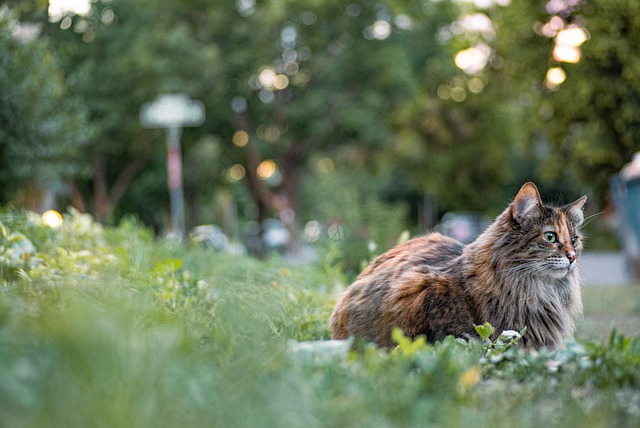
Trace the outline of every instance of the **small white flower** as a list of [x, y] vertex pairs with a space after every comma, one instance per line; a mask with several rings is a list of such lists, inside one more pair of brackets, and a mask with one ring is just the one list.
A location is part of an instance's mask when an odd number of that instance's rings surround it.
[[514, 330], [506, 330], [502, 332], [501, 336], [506, 339], [520, 339], [521, 337], [520, 333]]
[[208, 283], [204, 280], [201, 279], [197, 281], [197, 288], [202, 291], [210, 289]]

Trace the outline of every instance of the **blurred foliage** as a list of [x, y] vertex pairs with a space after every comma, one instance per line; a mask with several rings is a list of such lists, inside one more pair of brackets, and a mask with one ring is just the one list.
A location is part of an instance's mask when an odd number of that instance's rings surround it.
[[82, 154], [82, 149], [93, 135], [81, 98], [70, 96], [69, 87], [73, 85], [67, 81], [58, 57], [53, 53], [48, 40], [22, 40], [21, 35], [34, 29], [20, 25], [13, 14], [3, 7], [0, 11], [0, 200], [7, 201], [16, 198], [18, 190], [24, 187], [26, 183], [32, 186], [46, 186], [59, 181], [88, 175], [88, 165]]
[[[504, 60], [504, 67], [495, 74], [514, 98], [525, 102], [524, 126], [532, 137], [531, 154], [539, 159], [537, 174], [543, 180], [576, 184], [572, 186], [593, 190], [597, 202], [603, 202], [608, 192], [610, 176], [620, 170], [640, 148], [640, 141], [637, 129], [640, 116], [640, 70], [636, 53], [640, 45], [640, 22], [636, 18], [640, 5], [634, 0], [586, 0], [567, 4], [558, 14], [567, 24], [585, 26], [590, 38], [581, 46], [582, 58], [576, 65], [559, 63], [551, 58], [552, 41], [536, 32], [553, 16], [545, 10], [545, 2], [514, 2], [494, 18], [500, 32], [496, 40], [497, 52]], [[546, 71], [551, 66], [562, 66], [566, 72], [568, 80], [555, 90], [548, 90], [543, 84]], [[545, 61], [545, 52], [550, 61]]]
[[[356, 171], [370, 180], [357, 180], [356, 192], [377, 203], [376, 210], [385, 210], [388, 203], [404, 204], [410, 213], [392, 210], [393, 223], [415, 219], [416, 206], [426, 197], [437, 202], [438, 215], [450, 210], [472, 210], [495, 214], [506, 205], [523, 181], [535, 180], [544, 194], [561, 195], [567, 200], [589, 192], [594, 206], [604, 206], [609, 179], [640, 147], [637, 140], [639, 75], [635, 54], [638, 42], [635, 0], [592, 0], [565, 2], [558, 13], [566, 24], [584, 25], [591, 37], [581, 46], [582, 60], [576, 64], [559, 64], [552, 56], [553, 40], [539, 31], [552, 15], [549, 2], [487, 2], [481, 7], [470, 1], [397, 0], [341, 2], [337, 0], [229, 1], [95, 1], [87, 15], [69, 13], [50, 20], [43, 1], [10, 2], [8, 7], [26, 23], [35, 23], [41, 29], [33, 43], [18, 44], [5, 27], [3, 41], [25, 51], [25, 56], [4, 55], [15, 63], [4, 78], [51, 90], [35, 92], [29, 108], [43, 108], [45, 113], [19, 123], [6, 116], [14, 129], [22, 122], [34, 130], [19, 131], [6, 153], [28, 153], [34, 141], [60, 141], [49, 145], [71, 161], [71, 147], [82, 152], [82, 161], [93, 169], [90, 179], [69, 167], [57, 175], [76, 176], [75, 184], [99, 222], [115, 221], [132, 212], [159, 231], [165, 228], [168, 204], [162, 130], [142, 130], [138, 117], [141, 104], [164, 92], [183, 92], [206, 103], [207, 120], [202, 127], [185, 129], [183, 140], [188, 225], [228, 222], [230, 202], [222, 208], [220, 201], [236, 200], [240, 221], [281, 215], [294, 237], [302, 224], [323, 214], [322, 204], [335, 206], [335, 217], [349, 217], [349, 207], [326, 200], [342, 198], [340, 184]], [[481, 44], [488, 50], [487, 65], [470, 75], [454, 66], [456, 52]], [[324, 197], [301, 195], [313, 188], [316, 170], [322, 169], [339, 188], [326, 188]], [[57, 113], [55, 132], [67, 131], [62, 139], [34, 134], [39, 119]], [[565, 84], [549, 90], [544, 84], [549, 66], [562, 66], [568, 75]], [[278, 171], [271, 180], [260, 179], [255, 171], [262, 160], [273, 160]], [[463, 20], [485, 16], [491, 30], [464, 27]], [[21, 155], [3, 162], [18, 170], [32, 167]], [[2, 168], [9, 186], [18, 185], [21, 171]], [[233, 142], [237, 131], [247, 132], [248, 142]], [[221, 224], [226, 231], [241, 230], [235, 225]], [[369, 234], [364, 240], [387, 241]], [[233, 166], [245, 176], [230, 175]], [[7, 93], [13, 103], [23, 98]], [[39, 72], [19, 74], [21, 68]], [[73, 127], [64, 126], [72, 116]], [[93, 132], [87, 135], [87, 119]]]
[[617, 172], [640, 148], [640, 66], [636, 53], [640, 48], [640, 22], [637, 18], [640, 8], [640, 3], [630, 0], [591, 0], [575, 14], [583, 18], [592, 38], [583, 46], [583, 60], [574, 67], [568, 68], [568, 83], [562, 89], [567, 94], [555, 93], [550, 98], [556, 114], [548, 125], [556, 153], [552, 158], [558, 165], [558, 159], [565, 157], [571, 160], [570, 167], [582, 182], [589, 183], [601, 194], [605, 193], [610, 175]]
[[[558, 352], [529, 352], [517, 347], [521, 332], [506, 331], [491, 341], [492, 326], [477, 326], [480, 340], [468, 341], [448, 337], [442, 343], [427, 344], [423, 338], [409, 339], [398, 330], [393, 334], [399, 346], [389, 353], [365, 344], [329, 349], [327, 320], [344, 279], [329, 259], [305, 267], [290, 267], [278, 259], [260, 261], [154, 239], [152, 231], [129, 218], [116, 227], [102, 227], [86, 215], [75, 212], [64, 214], [64, 224], [55, 230], [43, 225], [36, 214], [10, 210], [0, 213], [0, 269], [10, 266], [13, 273], [0, 279], [0, 410], [3, 426], [141, 426], [326, 427], [345, 426], [525, 426], [637, 426], [640, 420], [640, 340], [612, 331], [608, 341], [570, 343]], [[20, 236], [32, 243], [30, 263], [6, 260], [14, 236]], [[303, 346], [312, 351], [311, 356], [292, 351]]]
[[407, 205], [402, 202], [382, 200], [379, 195], [385, 191], [380, 188], [381, 183], [371, 179], [370, 175], [362, 171], [351, 171], [341, 170], [330, 174], [316, 173], [308, 177], [303, 190], [303, 199], [302, 214], [308, 208], [308, 215], [320, 222], [324, 229], [321, 236], [321, 242], [333, 241], [341, 252], [340, 257], [342, 267], [352, 275], [356, 274], [375, 257], [395, 245], [406, 227], [408, 214]]

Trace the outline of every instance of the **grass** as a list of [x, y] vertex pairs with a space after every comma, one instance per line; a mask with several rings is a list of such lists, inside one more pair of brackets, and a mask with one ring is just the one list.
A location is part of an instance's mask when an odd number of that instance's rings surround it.
[[640, 334], [640, 286], [636, 285], [619, 287], [606, 286], [602, 287], [590, 286], [583, 288], [584, 318], [578, 328], [578, 336], [587, 339], [596, 339], [603, 340], [607, 338], [612, 328], [616, 327], [620, 332], [630, 336]]
[[336, 247], [327, 247], [324, 259], [312, 266], [292, 267], [278, 259], [263, 262], [155, 240], [150, 232], [130, 221], [106, 230], [79, 213], [68, 214], [61, 229], [48, 229], [30, 214], [11, 211], [0, 215], [0, 427], [181, 427], [200, 426], [239, 427], [292, 427], [531, 426], [637, 426], [640, 422], [640, 341], [616, 332], [603, 339], [588, 323], [609, 313], [638, 315], [637, 292], [630, 287], [613, 296], [607, 289], [585, 289], [586, 316], [579, 341], [558, 352], [526, 353], [511, 344], [512, 339], [468, 343], [450, 338], [434, 346], [398, 336], [399, 347], [389, 354], [359, 343], [352, 352], [326, 352], [316, 344], [310, 345], [311, 353], [292, 352], [292, 342], [328, 339], [327, 321], [338, 290], [346, 283]]

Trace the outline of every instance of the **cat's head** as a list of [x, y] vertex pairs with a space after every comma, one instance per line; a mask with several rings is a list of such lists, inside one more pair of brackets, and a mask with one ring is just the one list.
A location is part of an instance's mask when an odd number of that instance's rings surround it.
[[550, 206], [543, 203], [537, 188], [532, 182], [524, 184], [506, 213], [509, 217], [512, 230], [518, 237], [518, 241], [516, 248], [518, 254], [514, 255], [522, 262], [522, 267], [529, 269], [533, 273], [556, 278], [562, 278], [574, 271], [583, 248], [582, 237], [580, 230], [584, 220], [583, 208], [587, 198], [584, 196], [572, 203], [559, 207]]

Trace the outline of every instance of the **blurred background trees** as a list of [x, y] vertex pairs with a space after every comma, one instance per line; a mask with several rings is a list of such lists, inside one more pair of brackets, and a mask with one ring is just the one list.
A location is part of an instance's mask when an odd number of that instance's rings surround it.
[[80, 177], [88, 177], [88, 167], [81, 153], [92, 134], [82, 99], [69, 95], [67, 78], [49, 41], [30, 39], [35, 30], [31, 27], [21, 27], [6, 9], [0, 18], [0, 201], [5, 202], [12, 200], [28, 205], [43, 199], [52, 204], [51, 192], [64, 185], [64, 181]]
[[[217, 222], [230, 236], [242, 239], [245, 221], [279, 218], [290, 235], [300, 237], [311, 219], [337, 236], [348, 236], [364, 254], [374, 242], [382, 248], [392, 244], [404, 228], [417, 232], [432, 227], [441, 213], [454, 210], [470, 210], [493, 214], [502, 209], [523, 181], [535, 180], [546, 195], [567, 200], [588, 191], [600, 207], [606, 203], [609, 178], [639, 150], [640, 88], [638, 4], [633, 0], [560, 0], [521, 2], [502, 0], [396, 0], [374, 1], [302, 0], [213, 2], [202, 0], [98, 0], [80, 9], [55, 9], [59, 2], [10, 2], [1, 11], [0, 121], [1, 203], [13, 201], [35, 180], [62, 183], [57, 204], [72, 203], [107, 223], [133, 213], [161, 233], [168, 224], [164, 132], [141, 129], [138, 117], [141, 104], [161, 93], [182, 92], [205, 103], [207, 118], [203, 127], [184, 129], [183, 144], [185, 195], [189, 226]], [[571, 29], [585, 35], [562, 53], [556, 49]], [[15, 37], [30, 28], [30, 37]]]

